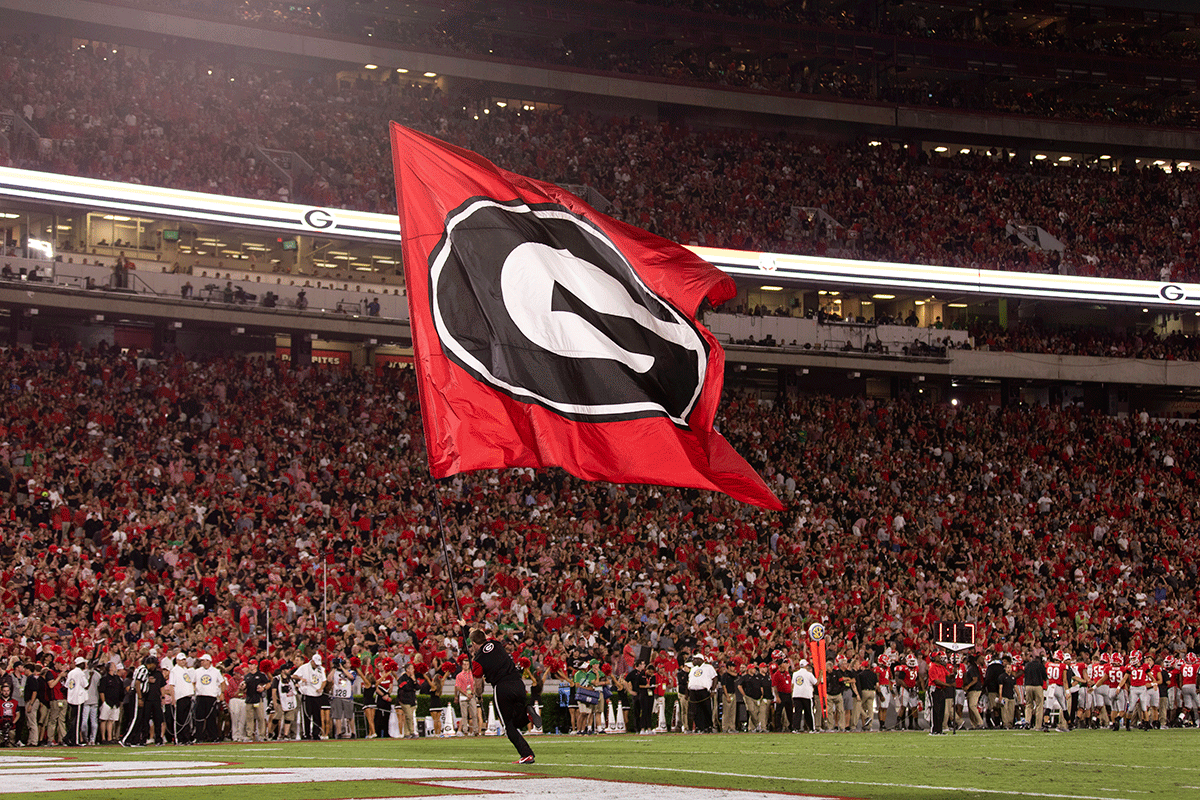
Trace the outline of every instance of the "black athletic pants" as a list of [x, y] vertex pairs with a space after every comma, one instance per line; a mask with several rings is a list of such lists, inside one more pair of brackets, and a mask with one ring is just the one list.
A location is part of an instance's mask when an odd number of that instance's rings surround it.
[[506, 735], [522, 758], [535, 755], [522, 734], [520, 728], [529, 724], [527, 708], [527, 695], [523, 682], [518, 681], [506, 681], [496, 686], [494, 696]]
[[190, 744], [194, 740], [193, 719], [193, 707], [194, 695], [176, 698], [174, 705], [173, 719], [171, 734], [176, 744]]
[[932, 691], [931, 726], [931, 732], [937, 734], [942, 733], [944, 719], [946, 715], [946, 701], [951, 696], [947, 693], [953, 691], [938, 687]]

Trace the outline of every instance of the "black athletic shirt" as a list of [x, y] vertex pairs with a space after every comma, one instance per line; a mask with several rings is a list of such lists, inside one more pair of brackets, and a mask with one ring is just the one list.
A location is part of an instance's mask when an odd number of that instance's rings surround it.
[[482, 677], [489, 683], [495, 686], [505, 682], [521, 682], [521, 673], [501, 643], [493, 639], [488, 639], [475, 653], [472, 664], [472, 673], [477, 678]]

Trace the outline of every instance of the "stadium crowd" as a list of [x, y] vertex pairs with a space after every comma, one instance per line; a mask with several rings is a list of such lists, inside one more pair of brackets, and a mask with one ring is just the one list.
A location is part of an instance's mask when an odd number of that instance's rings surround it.
[[[1121, 102], [1079, 91], [1079, 85], [1010, 88], [1001, 83], [950, 76], [943, 80], [907, 77], [902, 70], [875, 70], [874, 62], [780, 58], [780, 42], [774, 29], [760, 41], [752, 36], [734, 48], [671, 46], [652, 40], [624, 40], [625, 33], [647, 23], [643, 12], [618, 6], [591, 9], [586, 32], [573, 34], [502, 31], [485, 11], [469, 4], [408, 7], [402, 14], [368, 0], [347, 5], [315, 3], [304, 5], [257, 0], [233, 4], [198, 0], [173, 0], [168, 9], [210, 19], [325, 33], [419, 50], [551, 65], [731, 88], [885, 102], [1139, 124], [1193, 126], [1200, 111], [1187, 97], [1126, 98]], [[726, 25], [736, 31], [748, 20], [779, 24], [800, 40], [820, 31], [833, 38], [839, 30], [871, 32], [896, 38], [896, 46], [931, 40], [989, 45], [1037, 54], [1052, 51], [1104, 58], [1138, 58], [1145, 69], [1157, 62], [1195, 61], [1200, 45], [1184, 23], [1152, 25], [1129, 24], [1097, 32], [1087, 24], [1014, 25], [962, 9], [945, 20], [926, 19], [922, 9], [900, 3], [879, 4], [869, 16], [844, 8], [824, 8], [821, 3], [780, 4], [756, 2], [732, 4], [653, 2], [671, 8], [676, 24], [701, 30]], [[538, 8], [518, 10], [536, 18]], [[619, 36], [604, 35], [606, 26]]]
[[[710, 493], [582, 482], [559, 471], [481, 472], [434, 483], [427, 474], [415, 388], [408, 370], [289, 369], [260, 359], [148, 360], [113, 350], [65, 347], [0, 352], [0, 382], [8, 398], [0, 422], [0, 497], [4, 497], [0, 657], [18, 714], [36, 694], [47, 715], [32, 742], [62, 743], [80, 695], [70, 695], [72, 670], [111, 672], [108, 698], [137, 697], [173, 663], [194, 671], [189, 720], [233, 719], [232, 728], [199, 727], [185, 736], [242, 738], [239, 716], [254, 699], [248, 677], [280, 714], [273, 733], [294, 735], [278, 682], [302, 695], [329, 680], [374, 708], [413, 707], [410, 680], [448, 688], [462, 654], [457, 619], [492, 625], [528, 669], [537, 701], [545, 684], [607, 689], [629, 699], [632, 729], [653, 729], [654, 697], [687, 686], [697, 656], [717, 664], [709, 683], [752, 671], [789, 675], [806, 653], [805, 631], [814, 620], [824, 625], [834, 669], [884, 661], [889, 674], [917, 659], [916, 681], [930, 681], [934, 622], [947, 619], [975, 621], [979, 653], [1033, 663], [1035, 653], [1064, 650], [1083, 662], [1137, 650], [1163, 665], [1198, 651], [1195, 451], [1200, 428], [1137, 415], [1115, 418], [1066, 409], [986, 408], [794, 394], [772, 404], [730, 392], [717, 425], [786, 501], [786, 512], [763, 512]], [[326, 718], [314, 699], [304, 736], [347, 734], [344, 702]], [[705, 728], [702, 694], [675, 725]], [[153, 716], [126, 743], [161, 738]], [[97, 741], [128, 734], [137, 706]], [[572, 729], [594, 727], [593, 715], [577, 711]], [[778, 678], [779, 708], [791, 689]], [[794, 725], [784, 710], [775, 729]], [[371, 715], [369, 733], [387, 732]]]
[[[9, 36], [0, 65], [0, 89], [38, 132], [41, 144], [9, 155], [10, 165], [146, 184], [391, 213], [396, 208], [385, 126], [393, 118], [480, 153], [508, 169], [552, 182], [589, 185], [611, 202], [610, 214], [685, 244], [986, 268], [1161, 280], [1195, 280], [1200, 229], [1194, 172], [1150, 167], [1112, 171], [1035, 162], [1019, 165], [1013, 152], [927, 154], [903, 143], [848, 142], [728, 130], [699, 130], [627, 117], [605, 119], [583, 114], [539, 113], [489, 106], [486, 96], [446, 98], [433, 89], [364, 81], [349, 85], [330, 76], [301, 76], [244, 65], [210, 65], [161, 57], [145, 60], [92, 47], [68, 51]], [[273, 173], [255, 147], [297, 151], [315, 170], [288, 183]], [[1040, 226], [1062, 242], [1063, 250], [1031, 248], [1006, 230], [1010, 226]]]

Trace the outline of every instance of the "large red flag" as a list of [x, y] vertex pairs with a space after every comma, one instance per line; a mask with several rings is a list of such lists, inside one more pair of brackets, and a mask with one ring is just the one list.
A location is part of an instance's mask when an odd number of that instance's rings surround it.
[[605, 216], [562, 188], [505, 171], [476, 154], [392, 122], [391, 137], [415, 358], [431, 472], [436, 477], [485, 468], [559, 466], [584, 479], [690, 487], [721, 491], [743, 501], [774, 509], [783, 507], [761, 479], [712, 427], [723, 380], [724, 354], [712, 335], [694, 319], [703, 298], [717, 305], [736, 294], [732, 279], [679, 245]]

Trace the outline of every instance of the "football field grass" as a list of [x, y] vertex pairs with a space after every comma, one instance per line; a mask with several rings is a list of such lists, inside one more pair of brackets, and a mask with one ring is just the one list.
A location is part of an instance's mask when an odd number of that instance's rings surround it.
[[123, 749], [118, 747], [13, 749], [0, 751], [0, 795], [79, 800], [143, 797], [176, 800], [287, 800], [447, 796], [646, 798], [657, 800], [752, 797], [774, 793], [890, 800], [894, 798], [1095, 798], [1103, 800], [1200, 797], [1200, 729], [1144, 732], [1078, 731], [1069, 733], [969, 732], [935, 738], [919, 732], [855, 734], [679, 735], [543, 736], [529, 739], [538, 754], [535, 766], [513, 766], [514, 750], [505, 738], [296, 742]]

